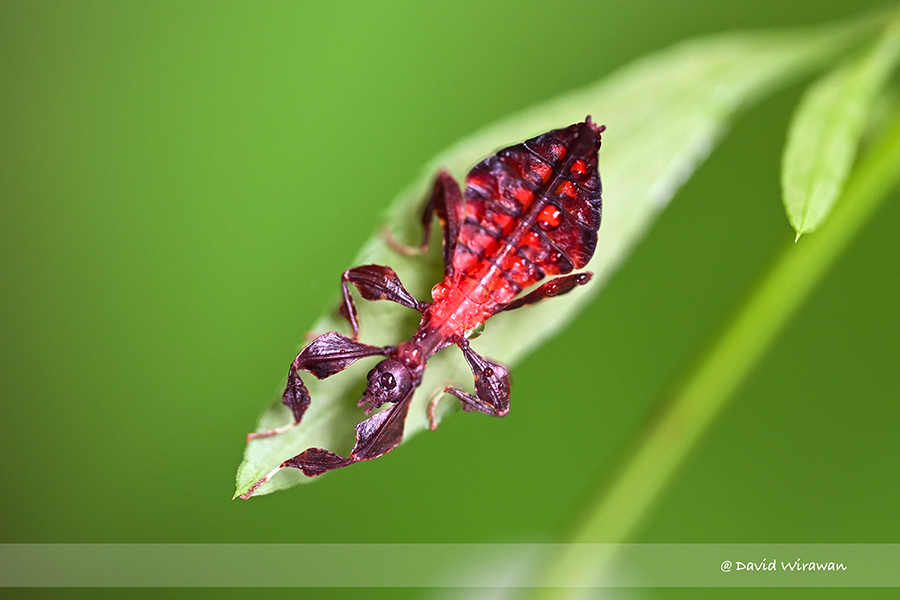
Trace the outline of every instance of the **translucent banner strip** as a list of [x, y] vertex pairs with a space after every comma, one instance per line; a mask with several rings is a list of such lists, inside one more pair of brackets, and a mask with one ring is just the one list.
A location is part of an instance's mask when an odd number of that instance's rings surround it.
[[580, 568], [567, 582], [542, 579], [543, 567], [568, 546], [548, 544], [0, 544], [0, 587], [510, 587], [900, 587], [900, 544], [577, 544]]

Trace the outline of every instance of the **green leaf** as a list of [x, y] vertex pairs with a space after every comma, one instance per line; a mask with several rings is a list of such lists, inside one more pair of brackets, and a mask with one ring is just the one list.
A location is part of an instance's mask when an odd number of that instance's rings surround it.
[[[565, 296], [492, 318], [473, 347], [481, 354], [511, 366], [568, 322], [604, 285], [678, 189], [706, 157], [740, 109], [809, 70], [825, 64], [873, 29], [871, 18], [851, 24], [790, 31], [723, 35], [684, 43], [634, 63], [589, 88], [569, 94], [505, 120], [470, 137], [447, 150], [428, 164], [421, 178], [398, 196], [385, 215], [396, 236], [413, 244], [420, 237], [418, 217], [426, 188], [439, 168], [446, 168], [462, 179], [469, 168], [496, 149], [584, 119], [587, 114], [607, 126], [599, 159], [604, 188], [603, 222], [597, 251], [588, 268], [596, 274], [589, 284]], [[300, 427], [290, 427], [278, 435], [249, 442], [238, 473], [236, 496], [245, 494], [261, 479], [268, 478], [254, 493], [265, 494], [310, 480], [295, 469], [279, 469], [278, 465], [309, 447], [321, 447], [344, 454], [354, 445], [354, 425], [363, 418], [355, 404], [365, 386], [365, 375], [375, 360], [363, 360], [339, 375], [320, 382], [307, 377], [312, 403]], [[423, 258], [402, 257], [390, 250], [376, 232], [365, 244], [353, 264], [375, 263], [392, 265], [413, 295], [427, 299], [431, 287], [442, 275], [438, 247]], [[471, 390], [471, 374], [456, 348], [450, 348], [431, 359], [406, 421], [405, 440], [426, 428], [425, 406], [450, 380]], [[384, 302], [360, 302], [361, 339], [370, 344], [395, 344], [414, 333], [419, 313]], [[261, 415], [257, 432], [289, 424], [292, 417], [277, 399]], [[331, 307], [313, 328], [316, 333], [347, 329]], [[457, 406], [447, 397], [439, 403], [439, 417]]]
[[847, 62], [815, 83], [804, 96], [792, 120], [783, 156], [782, 177], [783, 202], [790, 222], [799, 237], [817, 229], [829, 214], [844, 186], [876, 97], [885, 84], [900, 55], [900, 19], [895, 19], [880, 40], [863, 56]]

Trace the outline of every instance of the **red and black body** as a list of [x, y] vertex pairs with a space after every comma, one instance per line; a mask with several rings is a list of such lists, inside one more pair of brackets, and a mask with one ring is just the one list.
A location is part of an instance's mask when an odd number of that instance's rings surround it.
[[[298, 425], [311, 400], [299, 372], [306, 371], [320, 379], [333, 375], [364, 356], [381, 355], [387, 357], [369, 372], [367, 389], [358, 404], [368, 413], [388, 402], [394, 405], [357, 424], [357, 443], [348, 458], [320, 448], [310, 448], [281, 465], [300, 469], [310, 477], [357, 462], [381, 456], [401, 443], [407, 410], [430, 356], [454, 343], [461, 348], [475, 378], [475, 395], [448, 386], [445, 391], [459, 398], [464, 409], [502, 417], [509, 411], [509, 372], [502, 366], [478, 355], [469, 345], [468, 335], [496, 313], [514, 309], [566, 292], [590, 280], [591, 273], [572, 273], [588, 264], [596, 247], [601, 214], [601, 185], [596, 163], [603, 129], [587, 118], [585, 122], [547, 133], [501, 151], [478, 164], [468, 173], [464, 194], [448, 172], [439, 173], [423, 213], [424, 238], [422, 248], [428, 245], [433, 215], [437, 215], [442, 226], [445, 278], [432, 289], [433, 302], [420, 302], [407, 292], [391, 267], [369, 264], [346, 271], [342, 277], [343, 301], [339, 311], [351, 323], [352, 339], [333, 331], [319, 336], [302, 350], [291, 365], [283, 401], [291, 410]], [[413, 338], [396, 346], [380, 347], [358, 343], [358, 318], [349, 284], [353, 284], [365, 300], [390, 300], [422, 312], [421, 324]], [[521, 293], [548, 276], [555, 276], [526, 295]], [[252, 439], [274, 434], [279, 430], [248, 435]], [[432, 401], [428, 414], [434, 426]]]

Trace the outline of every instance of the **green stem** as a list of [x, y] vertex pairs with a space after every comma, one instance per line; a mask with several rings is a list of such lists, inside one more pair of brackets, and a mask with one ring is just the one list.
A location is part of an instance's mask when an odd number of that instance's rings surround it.
[[[804, 237], [802, 242], [787, 245], [765, 276], [673, 397], [671, 403], [628, 460], [619, 475], [598, 499], [570, 542], [577, 544], [592, 543], [621, 543], [628, 540], [695, 445], [742, 383], [782, 329], [889, 193], [900, 175], [900, 114], [898, 110], [889, 126], [861, 160], [848, 182], [842, 198], [825, 224], [814, 234]], [[550, 564], [539, 584], [546, 587], [575, 585], [579, 581], [589, 586], [603, 566], [596, 563], [596, 555], [588, 564], [578, 547], [562, 545], [559, 553]], [[544, 589], [538, 595], [542, 597], [565, 597], [565, 589]], [[602, 562], [613, 557], [608, 554], [600, 558]]]

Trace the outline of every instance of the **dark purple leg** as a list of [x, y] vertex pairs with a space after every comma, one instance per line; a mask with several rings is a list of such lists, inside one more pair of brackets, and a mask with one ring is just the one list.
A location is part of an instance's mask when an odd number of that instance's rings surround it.
[[246, 500], [252, 496], [256, 490], [281, 468], [298, 468], [308, 477], [317, 476], [334, 469], [345, 467], [360, 461], [369, 460], [382, 456], [401, 443], [407, 413], [412, 397], [411, 392], [406, 398], [387, 409], [377, 413], [356, 426], [356, 443], [349, 457], [345, 457], [321, 448], [309, 448], [298, 455], [285, 461], [265, 477], [256, 482], [241, 498]]
[[526, 295], [496, 308], [494, 314], [505, 311], [512, 310], [534, 303], [546, 298], [562, 295], [569, 292], [577, 286], [586, 284], [592, 278], [592, 273], [588, 272], [583, 272], [557, 277], [545, 283]]
[[321, 448], [310, 448], [298, 455], [282, 463], [281, 467], [299, 468], [306, 476], [311, 477], [361, 461], [377, 458], [394, 449], [402, 440], [406, 417], [412, 397], [411, 392], [403, 400], [363, 421], [356, 426], [356, 443], [349, 456], [345, 457]]
[[445, 269], [445, 276], [453, 274], [452, 259], [462, 223], [465, 217], [465, 203], [458, 183], [448, 171], [440, 171], [436, 177], [431, 194], [423, 209], [422, 222], [424, 232], [422, 244], [417, 248], [407, 247], [393, 239], [389, 232], [385, 234], [385, 240], [392, 249], [404, 255], [410, 255], [424, 252], [429, 247], [433, 216], [437, 214], [443, 230], [443, 257]]
[[[310, 403], [310, 395], [300, 376], [299, 371], [308, 371], [318, 379], [323, 379], [343, 370], [361, 358], [376, 355], [384, 355], [392, 349], [391, 347], [376, 347], [356, 342], [334, 331], [321, 335], [310, 343], [297, 355], [290, 368], [286, 388], [282, 398], [282, 403], [291, 410], [295, 421], [289, 427], [299, 424]], [[247, 441], [277, 434], [285, 429], [284, 427], [273, 430], [248, 434]]]
[[510, 397], [510, 384], [508, 371], [505, 367], [483, 358], [472, 350], [467, 340], [463, 340], [457, 344], [462, 349], [464, 356], [472, 371], [474, 376], [476, 395], [472, 395], [466, 392], [450, 386], [446, 387], [444, 391], [458, 397], [465, 411], [479, 411], [492, 416], [504, 416], [508, 413]]
[[350, 282], [356, 287], [364, 299], [372, 301], [379, 300], [388, 300], [419, 311], [424, 310], [425, 304], [418, 301], [404, 288], [395, 271], [391, 267], [378, 265], [365, 265], [346, 270], [342, 276], [342, 302], [339, 308], [340, 314], [350, 322], [354, 339], [358, 338], [359, 326], [357, 310], [349, 288]]

